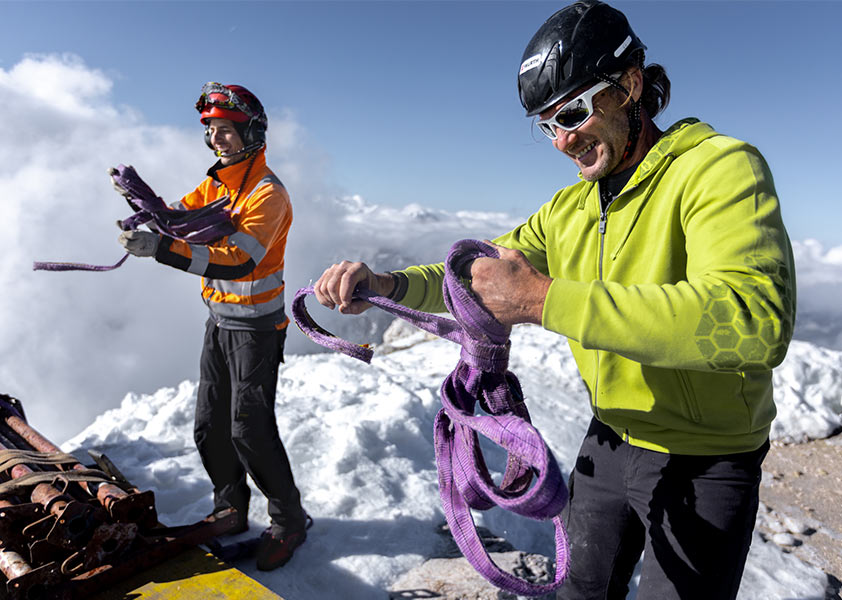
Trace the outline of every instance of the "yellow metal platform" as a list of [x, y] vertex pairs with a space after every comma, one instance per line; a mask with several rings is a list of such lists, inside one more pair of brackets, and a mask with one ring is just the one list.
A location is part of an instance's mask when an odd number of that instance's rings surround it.
[[126, 580], [90, 597], [90, 600], [156, 600], [160, 599], [177, 600], [284, 600], [279, 596], [246, 575], [198, 547], [193, 547], [158, 565], [136, 574], [129, 576]]

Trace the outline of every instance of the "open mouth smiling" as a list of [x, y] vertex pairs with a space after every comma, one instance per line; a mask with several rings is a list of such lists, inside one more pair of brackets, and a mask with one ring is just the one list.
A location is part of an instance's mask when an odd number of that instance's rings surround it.
[[596, 140], [588, 145], [580, 151], [576, 153], [568, 153], [571, 157], [575, 159], [579, 159], [589, 152], [597, 145]]

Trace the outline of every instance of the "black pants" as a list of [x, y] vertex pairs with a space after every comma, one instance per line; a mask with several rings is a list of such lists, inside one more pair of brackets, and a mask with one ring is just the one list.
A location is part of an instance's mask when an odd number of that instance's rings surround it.
[[200, 363], [200, 378], [195, 417], [194, 438], [204, 466], [214, 486], [214, 509], [233, 507], [239, 510], [247, 510], [251, 492], [245, 478], [247, 473], [268, 500], [268, 510], [274, 529], [281, 534], [303, 529], [305, 519], [288, 458], [279, 436], [274, 411], [279, 363], [282, 359], [286, 331], [242, 331], [221, 329], [208, 320]]
[[762, 462], [769, 448], [768, 440], [760, 449], [748, 453], [714, 456], [671, 455], [638, 448], [625, 443], [606, 425], [593, 420], [585, 437], [569, 482], [572, 499], [562, 515], [571, 540], [571, 571], [556, 597], [565, 600], [621, 600], [626, 597], [631, 576], [643, 550], [644, 554], [637, 600], [731, 600], [737, 595], [756, 517]]

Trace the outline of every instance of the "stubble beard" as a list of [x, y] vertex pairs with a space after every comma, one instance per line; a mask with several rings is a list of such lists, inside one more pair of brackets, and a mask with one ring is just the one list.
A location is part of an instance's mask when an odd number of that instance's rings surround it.
[[604, 133], [597, 143], [602, 147], [604, 154], [601, 161], [593, 166], [588, 175], [582, 170], [582, 177], [585, 181], [594, 182], [612, 173], [621, 162], [627, 143], [630, 129], [626, 110], [612, 110], [609, 120], [604, 123]]

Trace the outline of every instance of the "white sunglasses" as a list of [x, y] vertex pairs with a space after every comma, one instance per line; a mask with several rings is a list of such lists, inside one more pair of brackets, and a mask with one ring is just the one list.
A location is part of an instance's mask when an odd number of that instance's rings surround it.
[[[601, 81], [563, 105], [554, 115], [547, 119], [537, 121], [536, 126], [551, 140], [557, 139], [555, 128], [560, 128], [566, 131], [572, 131], [583, 125], [594, 114], [593, 97], [598, 93], [612, 84]], [[622, 73], [616, 73], [611, 78], [617, 78]]]

